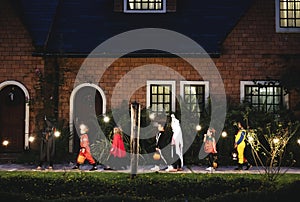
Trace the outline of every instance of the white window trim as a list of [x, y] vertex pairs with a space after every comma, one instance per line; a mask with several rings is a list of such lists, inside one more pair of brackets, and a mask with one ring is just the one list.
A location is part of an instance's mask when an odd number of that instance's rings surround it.
[[175, 111], [176, 107], [175, 109], [176, 99], [176, 83], [175, 81], [161, 80], [148, 80], [147, 83], [147, 98], [146, 105], [147, 103], [147, 108], [150, 108], [150, 91], [151, 93], [150, 85], [154, 84], [157, 85], [171, 85], [172, 87], [172, 96], [171, 111]]
[[123, 8], [124, 13], [166, 13], [166, 0], [162, 0], [163, 7], [162, 10], [133, 10], [127, 9], [127, 1], [129, 0], [123, 0], [124, 10]]
[[280, 25], [280, 0], [275, 0], [275, 16], [276, 32], [279, 33], [298, 33], [300, 32], [300, 28], [281, 28]]
[[[260, 84], [264, 85], [267, 82], [271, 82], [269, 81], [256, 81], [256, 83], [255, 83], [252, 81], [240, 81], [240, 103], [244, 103], [243, 102], [245, 99], [244, 94], [245, 96], [245, 86], [248, 85], [253, 85]], [[287, 94], [283, 96], [283, 104], [288, 110], [289, 108], [289, 95]]]
[[184, 85], [204, 85], [205, 87], [205, 105], [209, 104], [208, 103], [209, 93], [209, 81], [180, 81], [180, 95], [183, 99], [184, 93]]

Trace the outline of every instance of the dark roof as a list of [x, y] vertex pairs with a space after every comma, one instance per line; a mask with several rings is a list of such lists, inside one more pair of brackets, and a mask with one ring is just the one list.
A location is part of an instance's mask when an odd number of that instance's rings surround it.
[[131, 30], [141, 28], [162, 28], [178, 32], [194, 40], [200, 45], [209, 53], [220, 53], [220, 45], [228, 34], [233, 28], [244, 13], [250, 4], [251, 0], [216, 0], [212, 1], [202, 0], [177, 0], [177, 8], [176, 12], [170, 12], [162, 14], [132, 14], [120, 12], [114, 12], [112, 0], [20, 0], [23, 11], [24, 19], [36, 47], [40, 48], [47, 53], [82, 54], [88, 54], [101, 43], [110, 38], [118, 34]]

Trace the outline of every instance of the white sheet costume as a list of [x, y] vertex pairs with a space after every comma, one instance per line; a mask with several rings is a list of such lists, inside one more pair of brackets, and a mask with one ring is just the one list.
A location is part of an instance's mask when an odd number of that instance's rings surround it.
[[179, 121], [175, 116], [173, 113], [171, 116], [171, 125], [173, 133], [172, 142], [172, 144], [175, 144], [175, 151], [176, 153], [179, 157], [181, 161], [181, 167], [183, 167], [183, 139], [181, 127]]

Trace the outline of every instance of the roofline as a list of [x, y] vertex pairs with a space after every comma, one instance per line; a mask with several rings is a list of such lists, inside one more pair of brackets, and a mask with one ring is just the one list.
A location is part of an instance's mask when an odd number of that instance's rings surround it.
[[[140, 57], [149, 58], [153, 58], [153, 57], [157, 58], [161, 57], [168, 58], [177, 58], [180, 56], [184, 56], [188, 58], [207, 58], [208, 56], [212, 58], [219, 58], [221, 54], [219, 53], [206, 53], [208, 54], [202, 53], [175, 53], [177, 54], [166, 53], [158, 52], [160, 53], [154, 52], [150, 52], [152, 53], [128, 53], [123, 55], [122, 58], [142, 58]], [[90, 53], [52, 53], [38, 52], [34, 52], [33, 51], [32, 56], [37, 57], [60, 57], [81, 58], [92, 57], [113, 58], [118, 57], [123, 54], [119, 53], [103, 53], [95, 54], [91, 55]]]

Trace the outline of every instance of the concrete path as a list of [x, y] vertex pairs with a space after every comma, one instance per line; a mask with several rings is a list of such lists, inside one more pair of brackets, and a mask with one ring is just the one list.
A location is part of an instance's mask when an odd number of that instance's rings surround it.
[[[183, 171], [171, 172], [169, 173], [225, 173], [223, 174], [230, 173], [246, 173], [261, 174], [265, 173], [262, 167], [256, 167], [254, 166], [248, 170], [244, 170], [240, 171], [234, 170], [235, 166], [224, 166], [218, 167], [215, 171], [211, 172], [212, 171], [205, 171], [206, 167], [200, 166], [184, 166], [184, 167]], [[55, 164], [53, 170], [50, 170], [46, 168], [43, 168], [42, 172], [44, 171], [59, 172], [73, 172], [86, 171], [90, 172], [89, 169], [93, 166], [86, 164], [81, 166], [79, 170], [73, 170], [72, 167], [75, 166], [72, 163], [68, 164]], [[0, 171], [41, 171], [36, 169], [37, 167], [36, 165], [18, 164], [0, 164]], [[130, 167], [126, 167], [128, 168], [124, 170], [104, 170], [103, 167], [99, 166], [97, 171], [90, 171], [93, 172], [120, 172], [131, 173], [131, 171]], [[300, 168], [291, 168], [281, 167], [280, 172], [282, 173], [286, 172], [287, 173], [300, 174]], [[138, 167], [138, 173], [142, 173], [157, 172], [152, 170], [150, 169], [154, 166], [148, 165], [150, 166], [142, 166]], [[158, 171], [158, 172], [167, 173], [167, 171]]]

